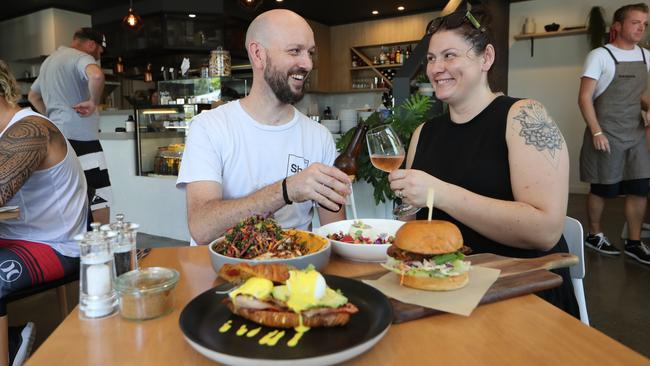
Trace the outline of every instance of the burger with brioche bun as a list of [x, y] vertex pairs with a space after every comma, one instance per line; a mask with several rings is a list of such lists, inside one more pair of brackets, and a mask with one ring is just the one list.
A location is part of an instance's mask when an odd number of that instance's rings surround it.
[[401, 276], [401, 284], [408, 287], [431, 291], [441, 291], [452, 290], [464, 287], [469, 281], [470, 262], [464, 260], [465, 254], [470, 249], [463, 246], [463, 241], [461, 233], [457, 226], [450, 222], [441, 220], [420, 220], [408, 222], [398, 229], [393, 245], [387, 250], [388, 260], [383, 266]]

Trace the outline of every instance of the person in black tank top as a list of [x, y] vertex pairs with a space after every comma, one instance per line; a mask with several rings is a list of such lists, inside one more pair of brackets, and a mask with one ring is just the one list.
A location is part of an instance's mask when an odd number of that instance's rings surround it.
[[[488, 84], [488, 73], [494, 60], [495, 50], [490, 42], [484, 17], [474, 12], [458, 12], [432, 21], [429, 30], [432, 34], [427, 55], [427, 74], [436, 91], [437, 98], [447, 103], [449, 108], [447, 113], [419, 126], [415, 131], [411, 140], [405, 169], [393, 171], [389, 176], [391, 187], [405, 202], [417, 207], [425, 207], [428, 187], [435, 190], [435, 199], [432, 218], [451, 221], [460, 228], [466, 246], [472, 247], [473, 253], [487, 252], [512, 257], [536, 257], [555, 252], [568, 252], [567, 244], [562, 236], [568, 198], [568, 151], [561, 133], [541, 103], [528, 99], [517, 99], [493, 93]], [[579, 314], [568, 269], [555, 271], [563, 277], [563, 286], [537, 294], [577, 318]], [[416, 219], [427, 219], [427, 209], [418, 211]]]

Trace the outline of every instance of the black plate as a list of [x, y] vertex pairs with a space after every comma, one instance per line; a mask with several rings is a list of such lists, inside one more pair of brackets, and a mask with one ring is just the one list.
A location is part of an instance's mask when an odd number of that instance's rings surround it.
[[[276, 328], [263, 327], [256, 337], [237, 336], [236, 331], [244, 323], [249, 330], [259, 327], [259, 325], [231, 313], [221, 301], [226, 295], [217, 295], [214, 290], [226, 290], [231, 284], [225, 284], [205, 292], [193, 299], [183, 310], [180, 317], [180, 327], [185, 336], [194, 343], [220, 354], [233, 357], [273, 361], [285, 360], [290, 361], [336, 354], [374, 340], [391, 325], [392, 317], [392, 308], [388, 299], [380, 291], [359, 281], [331, 275], [324, 275], [328, 286], [333, 289], [340, 289], [350, 302], [359, 307], [359, 312], [352, 315], [350, 321], [346, 326], [329, 328], [313, 328], [306, 332], [295, 347], [289, 347], [285, 344], [295, 335], [294, 329], [287, 329], [285, 336], [273, 347], [258, 344], [259, 338]], [[220, 333], [219, 329], [227, 320], [232, 320], [232, 327], [227, 333]]]

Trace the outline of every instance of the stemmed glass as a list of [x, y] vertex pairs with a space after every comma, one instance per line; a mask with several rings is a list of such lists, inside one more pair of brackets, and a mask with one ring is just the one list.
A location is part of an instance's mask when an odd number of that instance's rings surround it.
[[[375, 168], [389, 173], [394, 170], [398, 169], [401, 165], [405, 158], [405, 149], [397, 134], [390, 125], [382, 125], [369, 130], [366, 135], [368, 150], [371, 162]], [[408, 204], [402, 203], [394, 208], [393, 213], [396, 217], [408, 216], [417, 213], [420, 208], [412, 206]]]

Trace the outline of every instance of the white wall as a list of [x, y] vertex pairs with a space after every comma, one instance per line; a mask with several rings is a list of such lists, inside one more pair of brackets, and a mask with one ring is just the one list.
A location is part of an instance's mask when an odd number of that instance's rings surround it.
[[554, 22], [559, 23], [561, 27], [585, 25], [589, 11], [592, 6], [602, 6], [605, 10], [605, 21], [609, 25], [614, 12], [619, 7], [633, 2], [625, 0], [534, 0], [514, 3], [510, 5], [510, 44], [509, 57], [508, 94], [515, 97], [530, 97], [543, 103], [559, 126], [566, 140], [570, 156], [570, 190], [574, 193], [584, 193], [588, 191], [588, 184], [579, 181], [579, 156], [585, 124], [577, 104], [580, 79], [585, 58], [590, 49], [587, 34], [538, 39], [534, 40], [534, 57], [530, 57], [530, 41], [515, 41], [513, 37], [521, 32], [525, 17], [534, 17], [538, 32], [544, 32], [543, 26]]
[[0, 22], [0, 57], [10, 61], [33, 59], [51, 54], [58, 46], [69, 44], [76, 29], [91, 26], [91, 15], [50, 8]]

